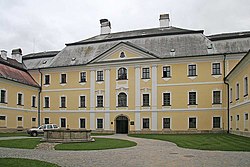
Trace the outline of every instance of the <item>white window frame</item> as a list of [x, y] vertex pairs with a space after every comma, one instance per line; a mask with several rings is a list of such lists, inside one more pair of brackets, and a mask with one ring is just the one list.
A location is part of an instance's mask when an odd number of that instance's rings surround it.
[[[141, 128], [142, 130], [145, 129], [143, 130], [147, 129], [151, 129], [152, 124], [151, 126], [152, 123], [150, 123], [150, 117], [142, 117], [141, 120]], [[143, 128], [143, 119], [149, 119], [149, 127], [147, 128]]]
[[8, 103], [8, 93], [7, 89], [3, 88], [1, 89], [0, 90], [0, 99], [1, 97], [1, 90], [4, 90], [5, 92], [5, 99], [4, 103]]
[[[98, 69], [94, 72], [96, 72], [96, 81], [97, 83], [101, 83], [105, 81], [105, 70], [103, 69]], [[103, 80], [98, 80], [98, 71], [102, 71], [103, 73]]]
[[[163, 65], [162, 68], [162, 78], [172, 78], [172, 66], [170, 65]], [[163, 76], [164, 70], [163, 72], [164, 67], [170, 67], [170, 76], [169, 77], [165, 77]]]
[[172, 104], [172, 93], [169, 91], [164, 91], [166, 92], [162, 92], [162, 106], [168, 107], [168, 106], [165, 106], [164, 103], [164, 95], [163, 97], [164, 93], [170, 93], [170, 106], [169, 107], [173, 105]]
[[[193, 79], [195, 79], [198, 75], [198, 67], [197, 63], [190, 63], [188, 64], [187, 65], [187, 74], [188, 78]], [[196, 75], [194, 76], [189, 76], [189, 65], [195, 65], [196, 67]]]
[[[50, 102], [50, 96], [44, 96], [43, 101], [43, 105], [44, 103], [43, 108], [49, 109], [48, 108], [50, 108], [51, 103]], [[49, 106], [47, 107], [45, 105], [45, 98], [48, 97], [49, 99]]]
[[[102, 117], [97, 117], [96, 119], [96, 129], [105, 129], [104, 124], [105, 126], [104, 118]], [[102, 119], [103, 120], [102, 125], [103, 127], [102, 128], [98, 128], [98, 120], [97, 122], [98, 119]]]
[[[249, 84], [249, 78], [246, 74], [243, 78], [243, 95], [244, 97], [248, 96], [249, 90], [248, 86]], [[245, 83], [245, 78], [247, 78], [247, 83]]]
[[[236, 101], [239, 101], [240, 97], [240, 84], [237, 82], [235, 86], [236, 90], [235, 88], [235, 97]], [[239, 87], [236, 86], [239, 85]]]
[[[61, 119], [65, 119], [66, 127], [65, 128], [68, 128], [67, 126], [69, 126], [67, 125], [67, 118], [66, 117], [59, 117], [59, 124], [61, 129]], [[63, 128], [64, 128], [64, 127]]]
[[24, 117], [19, 115], [16, 116], [16, 123], [18, 128], [18, 117], [22, 117], [22, 122], [21, 120], [22, 124], [22, 128], [23, 127], [24, 121]]
[[[17, 92], [17, 105], [24, 106], [24, 93], [20, 92]], [[21, 104], [18, 104], [18, 94], [22, 94]]]
[[49, 125], [51, 121], [50, 121], [50, 117], [46, 117], [44, 117], [43, 119], [44, 125], [45, 123], [46, 125], [45, 120], [47, 118], [49, 119]]
[[118, 95], [121, 93], [125, 93], [127, 97], [126, 104], [125, 108], [126, 107], [128, 107], [128, 101], [129, 97], [127, 91], [119, 91], [118, 93], [117, 91], [116, 98], [116, 105], [118, 108]]
[[[162, 129], [172, 129], [172, 117], [162, 117]], [[164, 118], [169, 118], [170, 120], [170, 128], [164, 128], [163, 124], [164, 122], [163, 123]]]
[[[36, 95], [32, 95], [31, 98], [31, 106], [32, 108], [36, 108], [37, 107], [36, 103], [37, 105], [37, 99]], [[33, 97], [35, 97], [35, 105], [33, 107]]]
[[[61, 74], [60, 72], [60, 85], [64, 86], [65, 85], [66, 85], [68, 80], [68, 76], [66, 72], [62, 72]], [[65, 74], [66, 76], [66, 82], [64, 83], [62, 83], [62, 74]]]
[[[51, 82], [52, 79], [51, 74], [44, 74], [44, 83], [43, 84], [45, 87], [50, 86]], [[45, 84], [45, 76], [48, 75], [49, 77], [49, 82], [50, 80], [49, 84]]]
[[[80, 71], [79, 74], [79, 83], [83, 85], [84, 84], [87, 82], [87, 71]], [[85, 74], [86, 80], [85, 82], [81, 82], [81, 73], [82, 73], [85, 72], [86, 76]]]
[[7, 122], [8, 118], [7, 120], [7, 115], [5, 115], [1, 114], [0, 116], [5, 116], [5, 127], [7, 127]]
[[[87, 108], [87, 96], [85, 94], [81, 94], [80, 96], [79, 94], [79, 108], [83, 109], [81, 108]], [[81, 107], [81, 96], [85, 96], [85, 107]]]
[[229, 102], [232, 103], [233, 101], [233, 89], [234, 88], [230, 87], [229, 92]]
[[[126, 80], [124, 81], [128, 80], [129, 76], [129, 71], [127, 66], [120, 66], [116, 68], [116, 80], [119, 81], [123, 81]], [[127, 79], [123, 79], [119, 80], [118, 77], [118, 70], [121, 68], [125, 68], [127, 71]]]
[[[79, 129], [87, 129], [87, 118], [85, 117], [80, 117], [79, 120]], [[85, 128], [81, 128], [81, 119], [85, 119]]]
[[217, 129], [219, 128], [214, 128], [213, 125], [213, 118], [216, 117], [220, 117], [220, 127], [219, 127], [221, 130], [222, 126], [222, 117], [219, 115], [213, 115], [212, 118], [212, 123], [211, 128], [213, 129]]
[[189, 92], [188, 90], [187, 96], [188, 96], [187, 100], [188, 98], [187, 104], [190, 106], [192, 106], [192, 104], [189, 104], [189, 93], [192, 92], [196, 92], [196, 104], [193, 105], [198, 105], [198, 91], [194, 90], [190, 90]]
[[[215, 76], [213, 77], [217, 76], [221, 76], [222, 74], [222, 65], [221, 64], [223, 63], [219, 62], [215, 61], [216, 62], [211, 62], [211, 75]], [[220, 74], [213, 74], [213, 64], [216, 64], [214, 63], [219, 63], [220, 65]]]
[[[214, 105], [218, 105], [222, 104], [222, 90], [220, 89], [216, 89], [212, 90], [212, 104]], [[220, 103], [214, 103], [214, 100], [213, 95], [214, 91], [219, 91], [220, 93]]]
[[[188, 119], [187, 123], [188, 121], [188, 127], [187, 125], [188, 129], [198, 129], [198, 117], [196, 116], [190, 116], [189, 115]], [[190, 128], [189, 125], [189, 119], [191, 118], [196, 118], [196, 128]]]
[[[152, 78], [151, 74], [152, 76], [151, 72], [152, 73], [151, 67], [149, 66], [145, 66], [141, 67], [141, 79], [147, 81], [151, 79]], [[143, 78], [143, 68], [149, 68], [149, 78]]]
[[[141, 106], [144, 107], [151, 107], [151, 93], [149, 92], [143, 92], [141, 95]], [[148, 94], [149, 96], [149, 106], [143, 106], [143, 96], [144, 94]]]
[[[105, 106], [105, 98], [104, 94], [96, 94], [96, 108], [104, 108]], [[97, 96], [103, 96], [103, 106], [101, 107], [98, 106], [98, 103]]]
[[[65, 95], [61, 95], [59, 98], [60, 104], [60, 108], [63, 109], [67, 108], [67, 96]], [[61, 97], [65, 97], [65, 107], [62, 107], [62, 104]]]

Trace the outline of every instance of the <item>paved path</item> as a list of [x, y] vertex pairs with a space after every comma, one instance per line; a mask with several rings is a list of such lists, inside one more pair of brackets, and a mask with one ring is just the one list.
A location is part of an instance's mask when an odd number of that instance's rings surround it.
[[135, 138], [129, 137], [125, 135], [113, 135], [111, 136], [103, 136], [101, 137], [114, 138], [125, 139], [137, 142], [137, 146], [128, 148], [116, 149], [109, 150], [87, 151], [76, 151], [36, 150], [19, 149], [7, 148], [0, 148], [0, 157], [14, 157], [36, 159], [50, 162], [55, 163], [61, 166], [75, 166], [79, 167], [81, 166], [96, 167], [94, 166], [103, 167], [118, 167], [124, 167], [122, 166], [129, 167], [155, 167], [159, 166], [166, 167], [213, 167], [250, 167], [250, 152], [233, 152], [211, 151], [207, 151], [195, 150], [179, 148], [174, 144], [169, 142], [156, 140]]

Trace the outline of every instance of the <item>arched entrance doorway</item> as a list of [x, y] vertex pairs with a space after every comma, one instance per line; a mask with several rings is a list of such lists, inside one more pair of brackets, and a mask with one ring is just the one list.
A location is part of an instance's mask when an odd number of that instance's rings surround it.
[[116, 133], [125, 134], [129, 133], [128, 132], [128, 122], [129, 122], [127, 117], [122, 115], [120, 116], [118, 116], [115, 121], [116, 121]]

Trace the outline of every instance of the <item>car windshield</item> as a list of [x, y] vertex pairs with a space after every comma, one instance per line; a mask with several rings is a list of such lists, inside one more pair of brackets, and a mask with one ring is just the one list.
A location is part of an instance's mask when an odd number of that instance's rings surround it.
[[43, 125], [38, 128], [39, 129], [44, 129], [44, 126]]
[[53, 128], [58, 128], [57, 125], [53, 125]]

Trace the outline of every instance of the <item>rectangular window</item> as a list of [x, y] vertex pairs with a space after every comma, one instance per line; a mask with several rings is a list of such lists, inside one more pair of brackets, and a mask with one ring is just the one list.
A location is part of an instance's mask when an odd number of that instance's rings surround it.
[[32, 118], [32, 122], [36, 122], [36, 118]]
[[236, 115], [236, 120], [239, 121], [240, 117], [239, 119], [239, 115]]
[[221, 117], [213, 117], [213, 128], [222, 128], [220, 126], [221, 122], [219, 121], [221, 121], [220, 118]]
[[103, 107], [103, 96], [97, 96], [97, 107]]
[[44, 84], [47, 85], [51, 84], [50, 83], [50, 75], [45, 75], [45, 80]]
[[197, 105], [196, 100], [196, 92], [189, 92], [189, 105]]
[[66, 118], [61, 118], [60, 120], [60, 124], [62, 128], [66, 128]]
[[143, 94], [143, 106], [149, 106], [149, 94]]
[[103, 119], [97, 119], [97, 128], [99, 129], [103, 129]]
[[233, 91], [231, 87], [230, 90], [229, 94], [230, 92], [229, 100], [230, 98], [230, 103], [232, 103], [232, 98], [233, 100], [232, 95]]
[[23, 94], [19, 93], [18, 94], [18, 98], [17, 105], [22, 105], [23, 98]]
[[230, 116], [230, 121], [233, 121], [233, 116]]
[[50, 122], [50, 118], [44, 118], [44, 124], [49, 124]]
[[236, 100], [239, 100], [239, 91], [240, 87], [239, 89], [239, 83], [237, 83], [236, 86]]
[[62, 96], [64, 97], [61, 97], [61, 107], [59, 108], [66, 108], [66, 97]]
[[61, 84], [65, 84], [67, 82], [66, 79], [66, 74], [61, 74]]
[[0, 103], [6, 103], [6, 90], [1, 90], [1, 93], [0, 96], [1, 94]]
[[220, 63], [213, 63], [212, 66], [212, 75], [221, 75], [220, 68]]
[[149, 129], [149, 118], [143, 118], [143, 129]]
[[17, 119], [18, 121], [22, 121], [22, 117], [18, 117]]
[[221, 104], [221, 91], [213, 91], [213, 104]]
[[86, 72], [81, 72], [80, 75], [80, 82], [86, 82]]
[[163, 93], [163, 106], [171, 106], [170, 101], [170, 93]]
[[85, 106], [85, 96], [80, 96], [80, 108], [84, 108]]
[[80, 118], [80, 128], [85, 128], [85, 119], [84, 118]]
[[148, 68], [142, 68], [142, 79], [150, 79], [150, 69]]
[[245, 113], [245, 120], [248, 120], [248, 113]]
[[97, 81], [103, 81], [104, 80], [103, 75], [103, 71], [97, 71]]
[[6, 116], [0, 116], [0, 120], [6, 120]]
[[44, 101], [45, 105], [44, 103], [44, 108], [49, 108], [50, 106], [50, 101], [49, 97], [44, 97]]
[[170, 66], [164, 66], [163, 69], [163, 78], [170, 78], [171, 76], [171, 70]]
[[163, 128], [170, 128], [170, 118], [163, 118]]
[[32, 96], [32, 107], [36, 107], [36, 97], [34, 96]]
[[248, 77], [245, 77], [244, 80], [244, 96], [247, 96], [248, 94]]
[[196, 65], [194, 64], [190, 65], [188, 65], [188, 76], [197, 76], [196, 71]]
[[196, 128], [196, 118], [189, 118], [189, 128]]

